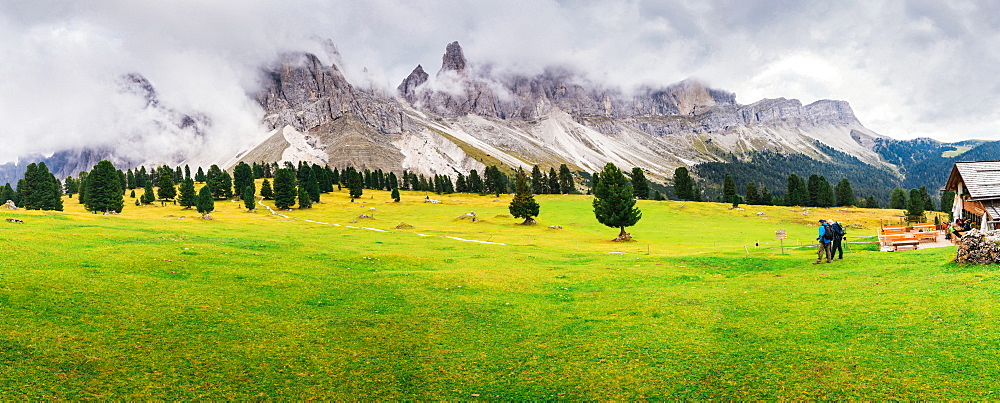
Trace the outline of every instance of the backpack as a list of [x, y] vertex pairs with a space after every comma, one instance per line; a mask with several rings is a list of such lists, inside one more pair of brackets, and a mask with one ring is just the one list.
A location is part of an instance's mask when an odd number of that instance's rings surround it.
[[841, 238], [845, 235], [845, 231], [843, 227], [838, 223], [833, 223], [835, 224], [830, 225], [830, 227], [833, 231], [833, 235], [837, 238]]
[[835, 238], [835, 234], [833, 229], [831, 225], [824, 224], [825, 229], [824, 231], [823, 240], [828, 242], [832, 242]]

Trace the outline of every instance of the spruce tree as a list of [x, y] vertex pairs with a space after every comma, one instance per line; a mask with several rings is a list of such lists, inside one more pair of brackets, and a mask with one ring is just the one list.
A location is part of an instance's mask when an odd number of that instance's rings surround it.
[[483, 182], [480, 176], [476, 170], [472, 169], [469, 173], [467, 180], [468, 190], [471, 193], [484, 193]]
[[240, 161], [235, 167], [233, 173], [233, 186], [240, 191], [240, 197], [247, 186], [254, 187], [254, 193], [256, 190], [254, 186], [253, 173], [251, 168], [247, 163]]
[[274, 197], [276, 209], [289, 209], [295, 204], [295, 200], [297, 196], [295, 172], [287, 168], [282, 168], [275, 171], [274, 184]]
[[97, 212], [115, 212], [120, 213], [124, 207], [123, 190], [116, 170], [111, 162], [106, 160], [102, 160], [97, 164], [87, 176], [86, 185], [86, 190], [85, 207], [88, 211]]
[[837, 184], [835, 192], [836, 194], [836, 206], [851, 206], [856, 204], [855, 197], [850, 182], [846, 177]]
[[[23, 178], [19, 181], [17, 190], [21, 197], [21, 207], [27, 210], [41, 210], [44, 203], [44, 199], [47, 195], [48, 191], [45, 187], [45, 181], [40, 171], [38, 163], [30, 163], [26, 168]], [[44, 166], [44, 162], [40, 164]]]
[[71, 176], [68, 176], [65, 181], [65, 193], [68, 197], [72, 198], [74, 194], [77, 194], [79, 189], [79, 185], [78, 181]]
[[202, 168], [198, 166], [198, 168], [195, 175], [195, 182], [203, 183], [206, 182], [206, 176]]
[[349, 196], [353, 199], [361, 197], [363, 194], [363, 178], [361, 173], [352, 170], [349, 174], [349, 178], [347, 178], [347, 186], [349, 190]]
[[597, 219], [600, 223], [613, 228], [620, 228], [620, 234], [614, 241], [626, 241], [631, 239], [625, 228], [635, 225], [641, 218], [641, 211], [635, 207], [636, 202], [631, 182], [613, 163], [608, 163], [600, 174], [600, 180], [595, 184], [594, 191], [593, 210]]
[[176, 189], [174, 183], [174, 173], [173, 169], [165, 165], [160, 167], [158, 171], [159, 173], [157, 194], [160, 200], [173, 200], [176, 196]]
[[539, 205], [533, 198], [532, 192], [528, 185], [526, 173], [519, 167], [515, 177], [515, 193], [509, 205], [509, 212], [516, 218], [524, 218], [522, 225], [532, 225], [536, 223], [533, 217], [539, 216]]
[[185, 165], [184, 168], [184, 180], [193, 179], [191, 175], [191, 171], [189, 165]]
[[299, 186], [298, 195], [298, 208], [303, 209], [312, 208], [312, 202], [311, 197], [308, 190], [301, 186]]
[[274, 197], [273, 189], [272, 189], [270, 181], [268, 179], [264, 179], [262, 185], [260, 195], [266, 200], [272, 200]]
[[246, 208], [250, 211], [253, 211], [255, 208], [255, 203], [256, 201], [254, 193], [254, 186], [245, 186], [242, 195], [242, 199]]
[[746, 204], [751, 205], [756, 205], [761, 204], [758, 195], [757, 186], [755, 182], [747, 182], [745, 189], [745, 200]]
[[694, 200], [693, 188], [694, 184], [693, 180], [690, 176], [687, 168], [682, 166], [675, 169], [673, 180], [674, 193], [679, 200]]
[[[956, 193], [955, 191], [945, 191], [942, 193], [941, 200], [940, 211], [944, 212], [951, 213], [954, 206], [954, 200]], [[0, 198], [0, 203], [4, 200], [1, 196]]]
[[874, 195], [871, 195], [866, 199], [865, 203], [865, 207], [867, 208], [876, 209], [880, 208], [880, 206], [877, 199], [876, 199]]
[[459, 172], [457, 178], [455, 182], [455, 188], [456, 192], [461, 193], [467, 193], [468, 191], [466, 180], [465, 176]]
[[634, 194], [636, 198], [645, 200], [649, 197], [650, 187], [648, 182], [644, 175], [644, 171], [638, 167], [634, 167], [631, 172], [631, 178]]
[[200, 190], [197, 198], [196, 207], [198, 213], [204, 216], [215, 210], [215, 205], [213, 192], [210, 185], [205, 184]]
[[905, 209], [908, 207], [908, 203], [906, 193], [906, 191], [901, 188], [897, 187], [891, 193], [888, 207], [891, 209]]
[[922, 186], [919, 188], [920, 196], [924, 203], [924, 211], [933, 211], [937, 210], [933, 201], [927, 190], [926, 186]]
[[395, 202], [400, 202], [401, 197], [400, 196], [399, 189], [394, 187], [391, 193], [391, 197], [394, 201]]
[[305, 182], [300, 182], [300, 186], [303, 187], [309, 196], [310, 200], [310, 208], [312, 203], [316, 203], [320, 201], [320, 189], [316, 175], [318, 171], [306, 165], [305, 169]]
[[54, 175], [50, 173], [49, 175], [51, 187], [51, 192], [45, 209], [59, 211], [63, 211], [62, 190], [62, 184]]
[[920, 220], [920, 218], [924, 213], [924, 201], [919, 189], [910, 189], [907, 212], [906, 213], [909, 218], [913, 220]]
[[191, 178], [187, 178], [181, 183], [180, 187], [179, 204], [186, 209], [190, 209], [197, 206], [197, 201], [198, 195], [195, 189], [194, 180]]
[[133, 190], [137, 187], [136, 185], [135, 176], [132, 170], [128, 169], [126, 175], [126, 187]]
[[728, 203], [737, 204], [736, 197], [736, 187], [735, 182], [733, 178], [730, 174], [726, 174], [723, 184], [723, 195], [722, 200], [724, 203]]
[[[547, 193], [546, 189], [547, 185], [547, 181], [544, 175], [538, 165], [536, 165], [532, 168], [531, 181], [531, 186], [533, 194], [543, 194]], [[489, 172], [489, 168], [487, 168], [487, 172]]]
[[769, 191], [764, 184], [761, 184], [758, 193], [758, 200], [759, 204], [764, 205], [774, 205], [773, 197]]
[[8, 200], [14, 202], [17, 206], [17, 197], [13, 189], [10, 185], [10, 183], [6, 183], [4, 187], [0, 188], [0, 204], [5, 204]]
[[151, 181], [147, 181], [144, 188], [144, 192], [140, 199], [142, 204], [150, 204], [154, 202], [156, 198], [153, 189]]
[[78, 176], [79, 178], [79, 187], [78, 200], [79, 204], [86, 204], [85, 196], [87, 187], [87, 179], [90, 173], [86, 171], [81, 171]]
[[575, 183], [571, 172], [566, 164], [561, 164], [559, 170], [558, 179], [559, 183], [560, 193], [565, 194], [569, 194], [576, 193]]
[[559, 194], [561, 191], [558, 175], [554, 168], [550, 168], [548, 176], [548, 182], [547, 189], [549, 194]]
[[830, 184], [825, 178], [824, 176], [819, 176], [819, 190], [817, 198], [817, 207], [833, 207], [836, 201], [833, 189]]
[[807, 189], [807, 201], [806, 205], [810, 207], [820, 207], [820, 190], [821, 186], [820, 179], [820, 175], [814, 174], [809, 176], [808, 180]]

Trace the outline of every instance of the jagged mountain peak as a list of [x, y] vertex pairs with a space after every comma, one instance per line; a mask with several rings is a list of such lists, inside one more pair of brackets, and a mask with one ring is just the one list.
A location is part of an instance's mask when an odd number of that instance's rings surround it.
[[439, 75], [447, 71], [463, 72], [466, 68], [467, 62], [465, 58], [461, 47], [457, 40], [447, 45], [445, 53], [442, 58], [442, 65], [438, 75]]
[[415, 101], [416, 88], [428, 81], [429, 75], [423, 70], [422, 66], [418, 64], [414, 69], [403, 81], [397, 88], [397, 91], [406, 99], [411, 102]]

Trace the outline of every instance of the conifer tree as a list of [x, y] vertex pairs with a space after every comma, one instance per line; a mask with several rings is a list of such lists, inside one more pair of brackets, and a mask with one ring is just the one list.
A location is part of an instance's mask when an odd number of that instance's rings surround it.
[[66, 178], [64, 187], [65, 193], [68, 197], [72, 198], [74, 194], [78, 193], [79, 185], [78, 181], [71, 176]]
[[850, 182], [846, 177], [837, 184], [835, 192], [836, 194], [836, 206], [851, 206], [856, 204], [855, 197]]
[[19, 205], [18, 202], [18, 198], [15, 192], [11, 186], [10, 183], [6, 183], [4, 187], [0, 188], [0, 204], [5, 204], [8, 200], [15, 203], [15, 205]]
[[301, 186], [299, 186], [298, 195], [298, 208], [303, 209], [312, 208], [312, 203], [311, 197], [309, 194], [308, 190]]
[[287, 168], [282, 168], [275, 171], [274, 184], [274, 197], [276, 209], [289, 209], [295, 204], [295, 200], [297, 196], [295, 172]]
[[483, 182], [477, 171], [473, 168], [469, 173], [467, 180], [467, 185], [469, 193], [480, 193], [480, 194], [484, 192], [483, 186]]
[[268, 179], [264, 179], [262, 185], [260, 195], [266, 200], [272, 200], [274, 197], [273, 189], [272, 189], [270, 181]]
[[820, 201], [820, 190], [821, 186], [820, 181], [820, 176], [816, 174], [809, 175], [807, 186], [807, 206], [812, 207], [817, 207], [821, 206]]
[[247, 163], [240, 161], [235, 167], [233, 173], [233, 186], [241, 193], [238, 195], [242, 197], [243, 189], [249, 186], [254, 188], [254, 192], [256, 191], [253, 179], [253, 173], [251, 168]]
[[808, 191], [805, 186], [804, 181], [802, 178], [795, 174], [790, 174], [787, 183], [786, 202], [785, 204], [789, 206], [808, 206]]
[[176, 166], [173, 172], [173, 181], [175, 184], [183, 181], [183, 172], [181, 167], [180, 166]]
[[120, 213], [124, 205], [123, 192], [121, 182], [116, 170], [111, 162], [106, 160], [102, 160], [96, 165], [87, 176], [86, 185], [86, 197], [84, 202], [86, 210], [94, 212], [115, 212]]
[[147, 181], [144, 188], [144, 192], [140, 199], [142, 204], [150, 204], [154, 202], [156, 198], [153, 190], [152, 181]]
[[[538, 165], [534, 165], [532, 169], [531, 178], [531, 186], [533, 194], [543, 194], [547, 193], [547, 181], [544, 175]], [[489, 168], [487, 168], [487, 172], [489, 172]]]
[[876, 209], [880, 208], [880, 206], [877, 199], [876, 199], [874, 195], [870, 195], [866, 200], [865, 203], [865, 207], [868, 208]]
[[558, 178], [559, 184], [559, 192], [563, 194], [569, 194], [576, 193], [575, 185], [572, 174], [566, 164], [561, 164], [559, 170]]
[[131, 169], [128, 169], [126, 175], [126, 187], [133, 190], [136, 188], [136, 184], [135, 175]]
[[817, 207], [833, 207], [836, 201], [833, 189], [830, 184], [825, 178], [824, 176], [819, 176], [819, 190], [817, 198]]
[[737, 204], [736, 195], [736, 187], [735, 182], [733, 178], [730, 174], [726, 174], [723, 185], [723, 196], [722, 201], [725, 203], [730, 203]]
[[245, 186], [242, 195], [242, 199], [246, 208], [250, 211], [255, 211], [255, 203], [256, 201], [254, 193], [254, 186]]
[[468, 190], [465, 176], [461, 173], [459, 173], [455, 182], [455, 188], [456, 192], [460, 193], [464, 193], [468, 192]]
[[694, 184], [687, 168], [682, 166], [675, 169], [673, 180], [674, 193], [679, 200], [694, 200], [693, 189]]
[[184, 168], [184, 180], [192, 179], [191, 172], [189, 165], [185, 165]]
[[908, 206], [906, 214], [912, 219], [917, 220], [924, 214], [924, 201], [919, 189], [914, 189], [910, 190], [908, 202]]
[[394, 201], [395, 202], [400, 202], [401, 197], [400, 196], [399, 190], [398, 188], [394, 188], [391, 193], [391, 197]]
[[79, 204], [84, 204], [86, 203], [85, 199], [85, 195], [87, 187], [86, 181], [90, 173], [86, 171], [81, 171], [78, 176], [79, 178], [79, 187], [78, 200]]
[[198, 166], [198, 168], [195, 175], [195, 182], [204, 183], [207, 179], [205, 174], [202, 168]]
[[135, 175], [135, 187], [145, 187], [149, 180], [147, 172], [144, 166], [142, 166]]
[[[944, 212], [951, 213], [954, 206], [954, 200], [956, 193], [955, 191], [945, 191], [942, 193], [941, 200], [940, 211]], [[1, 196], [0, 198], [0, 203], [4, 200]]]
[[160, 200], [173, 200], [176, 196], [176, 189], [174, 185], [174, 170], [168, 166], [164, 165], [159, 168], [159, 173], [157, 194]]
[[649, 198], [650, 187], [648, 182], [644, 175], [644, 171], [638, 167], [633, 167], [631, 174], [631, 179], [633, 187], [634, 196], [644, 200]]
[[919, 192], [924, 204], [924, 211], [935, 211], [936, 209], [935, 204], [932, 199], [927, 190], [926, 186], [922, 186], [919, 188]]
[[758, 192], [756, 183], [752, 182], [747, 182], [745, 189], [745, 200], [746, 204], [751, 205], [755, 205], [760, 204]]
[[558, 175], [554, 168], [550, 168], [547, 178], [548, 182], [547, 187], [548, 194], [559, 194], [561, 190], [560, 184], [559, 182]]
[[349, 190], [349, 196], [353, 199], [361, 197], [363, 193], [363, 178], [361, 173], [354, 171], [348, 173], [347, 183], [346, 185]]
[[641, 219], [641, 211], [635, 207], [636, 202], [631, 182], [613, 163], [608, 163], [600, 174], [599, 179], [594, 188], [594, 196], [593, 204], [595, 216], [600, 223], [613, 228], [620, 228], [620, 234], [614, 241], [624, 241], [631, 240], [631, 236], [624, 229], [634, 225]]
[[192, 178], [187, 178], [181, 183], [180, 187], [179, 204], [186, 209], [190, 209], [197, 206], [197, 201], [198, 195], [196, 192], [194, 182]]
[[518, 168], [515, 178], [515, 193], [509, 205], [509, 212], [516, 218], [524, 218], [522, 225], [532, 225], [536, 223], [533, 217], [539, 216], [539, 205], [533, 198], [532, 192], [528, 185], [526, 175], [522, 168]]
[[890, 193], [889, 205], [888, 205], [890, 209], [905, 209], [908, 207], [908, 203], [906, 193], [906, 191], [901, 188], [897, 187], [893, 189], [891, 195]]
[[773, 198], [770, 192], [765, 185], [761, 184], [758, 193], [758, 200], [759, 204], [764, 205], [774, 205]]
[[196, 209], [203, 217], [215, 210], [215, 205], [213, 192], [211, 186], [206, 184], [200, 190], [197, 198]]
[[310, 208], [312, 203], [320, 202], [320, 191], [318, 181], [316, 176], [317, 170], [306, 165], [305, 169], [305, 181], [300, 183], [300, 187], [303, 187], [309, 196], [310, 200]]

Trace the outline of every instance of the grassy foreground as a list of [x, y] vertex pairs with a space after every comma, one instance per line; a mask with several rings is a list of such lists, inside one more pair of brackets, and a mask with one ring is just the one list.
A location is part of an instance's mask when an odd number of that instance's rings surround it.
[[[994, 267], [951, 264], [954, 248], [887, 253], [854, 249], [831, 265], [813, 265], [813, 249], [777, 249], [773, 231], [787, 229], [791, 246], [814, 239], [817, 218], [831, 218], [865, 227], [847, 235], [871, 235], [890, 210], [803, 210], [784, 207], [753, 207], [743, 212], [715, 203], [639, 202], [644, 218], [630, 230], [637, 243], [608, 243], [618, 232], [595, 222], [587, 196], [541, 196], [539, 226], [523, 227], [507, 215], [508, 196], [430, 195], [442, 204], [424, 203], [425, 193], [403, 192], [403, 203], [390, 203], [388, 193], [367, 191], [365, 198], [351, 204], [344, 193], [327, 194], [314, 210], [245, 213], [241, 203], [219, 202], [210, 222], [174, 205], [135, 207], [127, 197], [125, 213], [115, 216], [88, 215], [74, 200], [66, 200], [67, 212], [0, 211], [0, 218], [21, 218], [26, 224], [0, 224], [0, 395], [13, 400], [42, 399], [466, 399], [515, 400], [572, 399], [996, 399], [1000, 381], [1000, 335], [995, 326], [1000, 275]], [[473, 210], [478, 221], [458, 218]], [[395, 229], [403, 221], [414, 228]]]

